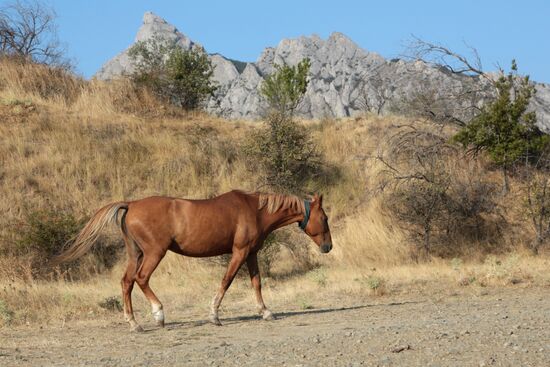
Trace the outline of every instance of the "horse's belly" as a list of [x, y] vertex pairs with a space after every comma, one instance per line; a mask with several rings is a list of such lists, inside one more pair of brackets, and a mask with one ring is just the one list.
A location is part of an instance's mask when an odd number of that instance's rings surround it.
[[174, 241], [169, 249], [174, 252], [185, 256], [196, 257], [205, 257], [216, 256], [224, 254], [232, 253], [232, 242], [228, 241], [224, 243], [204, 243], [198, 242], [184, 241], [180, 242]]

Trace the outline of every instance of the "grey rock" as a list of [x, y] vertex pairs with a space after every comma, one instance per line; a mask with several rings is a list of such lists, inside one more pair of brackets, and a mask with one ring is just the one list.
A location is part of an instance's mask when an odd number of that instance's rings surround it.
[[[316, 35], [283, 40], [275, 47], [267, 47], [255, 62], [247, 63], [228, 59], [218, 54], [209, 55], [211, 62], [215, 66], [213, 78], [219, 87], [214, 96], [207, 101], [206, 109], [211, 113], [228, 118], [258, 119], [265, 111], [266, 105], [260, 95], [259, 88], [263, 79], [274, 70], [273, 64], [295, 65], [305, 57], [311, 60], [310, 81], [304, 99], [298, 108], [298, 115], [307, 118], [339, 117], [354, 116], [364, 112], [367, 104], [384, 114], [398, 107], [402, 101], [414, 99], [418, 94], [430, 94], [435, 98], [443, 98], [451, 93], [456, 94], [473, 86], [482, 91], [472, 98], [479, 108], [491, 95], [489, 81], [483, 78], [457, 75], [420, 61], [388, 60], [376, 53], [362, 49], [342, 33], [335, 32], [325, 40]], [[202, 46], [188, 38], [175, 27], [151, 12], [146, 12], [143, 18], [143, 23], [135, 38], [136, 42], [155, 37], [172, 41], [184, 49], [189, 49]], [[550, 84], [536, 83], [536, 92], [530, 108], [537, 112], [539, 128], [550, 133]], [[108, 80], [133, 72], [133, 66], [126, 49], [105, 64], [95, 75], [96, 79]], [[466, 108], [468, 101], [453, 101], [450, 106], [455, 110], [465, 110], [459, 117], [468, 120], [472, 111]]]

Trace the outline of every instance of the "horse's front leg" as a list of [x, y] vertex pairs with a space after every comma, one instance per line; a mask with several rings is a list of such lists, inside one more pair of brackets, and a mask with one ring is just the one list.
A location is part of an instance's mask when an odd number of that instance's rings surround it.
[[221, 285], [217, 293], [213, 299], [211, 305], [211, 309], [209, 319], [210, 322], [216, 325], [220, 326], [222, 325], [219, 319], [218, 314], [218, 310], [225, 293], [231, 284], [235, 276], [242, 265], [246, 259], [248, 255], [248, 251], [242, 250], [234, 251], [225, 275], [222, 280]]
[[254, 289], [257, 303], [258, 311], [262, 316], [264, 320], [274, 320], [275, 318], [271, 311], [265, 306], [262, 295], [261, 290], [261, 281], [258, 263], [257, 256], [257, 252], [249, 254], [246, 260], [251, 280], [252, 285]]

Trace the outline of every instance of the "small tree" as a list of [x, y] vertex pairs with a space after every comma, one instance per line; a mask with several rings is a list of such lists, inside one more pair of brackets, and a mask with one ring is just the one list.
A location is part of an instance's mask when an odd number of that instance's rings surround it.
[[362, 80], [359, 89], [360, 93], [356, 103], [357, 103], [357, 107], [366, 112], [381, 115], [383, 110], [387, 103], [391, 98], [392, 86], [386, 86], [386, 81], [383, 80], [380, 75], [380, 70], [381, 66], [379, 66], [362, 74]]
[[304, 96], [308, 83], [307, 78], [310, 64], [308, 59], [304, 59], [296, 66], [283, 66], [275, 65], [275, 72], [267, 77], [261, 87], [261, 93], [268, 103], [269, 111], [266, 116], [266, 126], [251, 137], [245, 149], [250, 159], [250, 167], [256, 171], [259, 164], [263, 168], [265, 183], [276, 190], [284, 192], [299, 192], [302, 186], [319, 165], [319, 155], [315, 148], [304, 127], [296, 124], [292, 119], [295, 110]]
[[281, 116], [276, 119], [283, 120], [286, 118], [291, 118], [302, 99], [307, 89], [308, 83], [308, 75], [310, 67], [310, 60], [306, 58], [294, 66], [282, 65], [274, 65], [276, 71], [265, 78], [261, 86], [261, 92], [268, 104], [270, 114], [276, 113]]
[[170, 92], [171, 97], [177, 100], [183, 109], [190, 110], [198, 108], [207, 97], [212, 95], [217, 88], [212, 81], [213, 71], [214, 69], [205, 52], [201, 50], [190, 50], [186, 51], [176, 47], [170, 54], [166, 63], [166, 70], [168, 79], [170, 82]]
[[10, 56], [20, 57], [25, 60], [29, 60], [40, 63], [68, 68], [70, 67], [70, 63], [63, 57], [64, 51], [57, 37], [57, 27], [55, 23], [56, 14], [54, 10], [36, 1], [20, 1], [19, 0], [6, 3], [0, 9], [0, 54]]
[[206, 53], [200, 48], [194, 48], [190, 50], [184, 50], [172, 42], [157, 38], [153, 38], [146, 41], [138, 41], [129, 51], [129, 55], [135, 66], [135, 71], [132, 76], [135, 82], [143, 85], [150, 89], [160, 97], [187, 110], [192, 110], [200, 108], [203, 102], [214, 93], [217, 88], [212, 79], [214, 69]]
[[501, 76], [495, 83], [498, 94], [497, 98], [483, 109], [481, 113], [455, 135], [454, 140], [462, 144], [466, 148], [470, 148], [475, 154], [485, 149], [493, 162], [502, 170], [503, 178], [503, 192], [508, 192], [508, 171], [512, 165], [521, 159], [530, 160], [537, 157], [548, 140], [548, 136], [542, 133], [536, 125], [536, 116], [534, 112], [527, 112], [531, 96], [535, 93], [534, 87], [531, 83], [528, 76], [521, 78], [517, 76], [517, 65], [513, 60], [511, 70], [506, 76]]

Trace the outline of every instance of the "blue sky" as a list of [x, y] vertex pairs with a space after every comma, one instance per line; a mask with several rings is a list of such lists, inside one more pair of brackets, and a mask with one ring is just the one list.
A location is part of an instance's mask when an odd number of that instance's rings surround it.
[[45, 0], [57, 11], [60, 37], [66, 44], [69, 54], [77, 63], [77, 71], [87, 77], [94, 74], [103, 63], [131, 44], [140, 25], [144, 11], [152, 11], [177, 27], [180, 31], [201, 44], [211, 53], [218, 52], [229, 58], [245, 61], [255, 61], [264, 47], [276, 45], [281, 39], [316, 33], [324, 38], [334, 31], [342, 32], [363, 48], [390, 58], [399, 56], [403, 52], [405, 44], [412, 34], [427, 40], [444, 44], [458, 51], [465, 51], [464, 41], [477, 48], [486, 70], [494, 70], [496, 63], [508, 68], [511, 58], [516, 58], [521, 72], [530, 75], [534, 80], [550, 83], [550, 1], [540, 0], [511, 1], [505, 0], [421, 1], [345, 1], [303, 1], [295, 0], [259, 1], [231, 1], [211, 0], [207, 1], [83, 0]]

